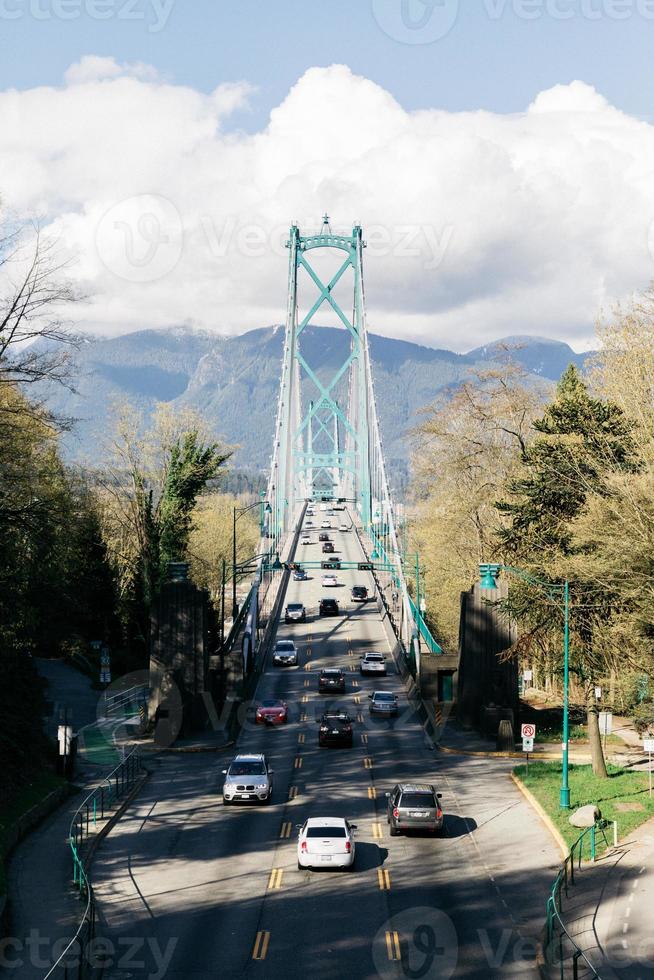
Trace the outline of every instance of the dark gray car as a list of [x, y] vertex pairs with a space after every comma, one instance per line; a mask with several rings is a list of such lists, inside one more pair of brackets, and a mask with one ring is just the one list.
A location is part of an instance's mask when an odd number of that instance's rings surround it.
[[391, 792], [386, 794], [387, 800], [387, 819], [390, 829], [390, 836], [396, 836], [406, 830], [423, 830], [438, 834], [443, 828], [444, 818], [440, 802], [442, 794], [436, 792], [435, 788], [432, 784], [416, 783], [397, 784]]

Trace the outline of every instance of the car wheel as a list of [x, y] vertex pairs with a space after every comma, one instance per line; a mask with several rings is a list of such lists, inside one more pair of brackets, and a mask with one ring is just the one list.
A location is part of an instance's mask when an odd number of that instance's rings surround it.
[[389, 821], [390, 825], [390, 835], [391, 837], [395, 837], [399, 835], [400, 833], [399, 829], [395, 826]]
[[230, 805], [231, 805], [231, 801], [224, 798], [223, 799], [223, 805], [226, 807]]

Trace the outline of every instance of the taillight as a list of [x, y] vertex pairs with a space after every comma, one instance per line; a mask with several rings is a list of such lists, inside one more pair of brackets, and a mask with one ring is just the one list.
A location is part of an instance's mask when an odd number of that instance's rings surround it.
[[326, 726], [321, 726], [320, 728], [320, 732], [323, 733], [328, 731], [328, 727]]
[[396, 808], [394, 808], [393, 812], [393, 816], [396, 818], [400, 817], [399, 816], [399, 810]]
[[345, 845], [345, 849], [347, 853], [350, 853], [351, 851], [351, 842], [348, 840], [347, 840]]
[[306, 841], [302, 841], [301, 844], [301, 851], [306, 852], [307, 850], [307, 843]]
[[442, 816], [442, 812], [441, 808], [438, 808], [437, 811], [437, 817], [439, 820]]
[[346, 725], [344, 730], [347, 732], [351, 732], [352, 730], [352, 726], [350, 725]]

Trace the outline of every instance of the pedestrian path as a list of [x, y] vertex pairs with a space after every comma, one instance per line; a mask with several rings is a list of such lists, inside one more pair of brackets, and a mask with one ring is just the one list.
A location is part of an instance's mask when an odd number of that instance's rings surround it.
[[[575, 875], [575, 884], [569, 888], [567, 897], [563, 896], [562, 918], [568, 933], [603, 980], [646, 980], [654, 977], [654, 933], [653, 922], [654, 896], [654, 819], [637, 829], [632, 835], [593, 864], [585, 864]], [[551, 976], [560, 976], [560, 968], [556, 961], [551, 970]], [[588, 966], [582, 972], [580, 963], [580, 976], [591, 975]], [[556, 950], [551, 950], [556, 960]]]

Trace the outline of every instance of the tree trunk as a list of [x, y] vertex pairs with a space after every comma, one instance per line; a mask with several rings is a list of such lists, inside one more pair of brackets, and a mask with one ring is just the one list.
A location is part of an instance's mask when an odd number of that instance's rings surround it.
[[593, 681], [586, 686], [587, 721], [588, 735], [591, 752], [592, 768], [594, 775], [604, 778], [608, 776], [599, 727], [599, 709], [595, 694], [595, 685]]

